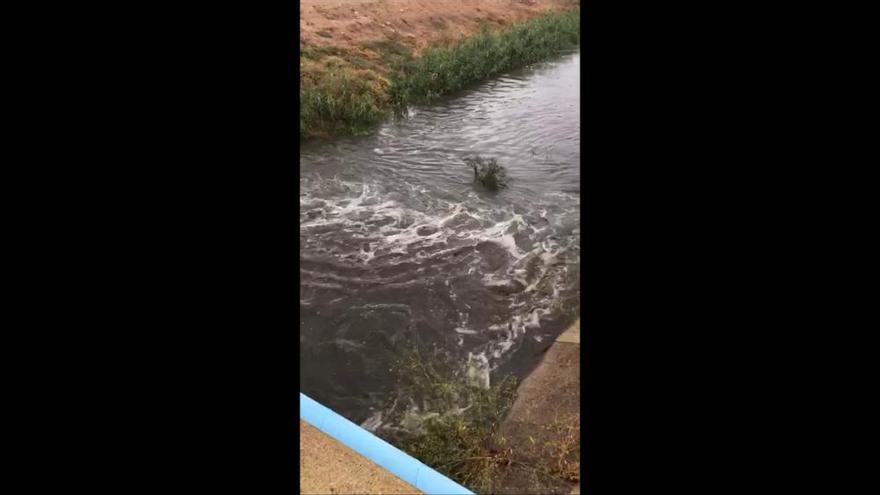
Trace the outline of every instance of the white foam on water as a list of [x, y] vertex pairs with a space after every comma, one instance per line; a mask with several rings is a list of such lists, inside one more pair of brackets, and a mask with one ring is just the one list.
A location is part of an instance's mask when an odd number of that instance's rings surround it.
[[486, 357], [485, 353], [473, 354], [469, 352], [467, 360], [467, 380], [469, 385], [485, 389], [490, 389], [490, 370], [488, 358]]
[[526, 330], [531, 329], [537, 329], [541, 328], [540, 321], [540, 315], [539, 310], [534, 310], [529, 316], [528, 320], [524, 321], [524, 327]]
[[[509, 127], [474, 121], [475, 115], [518, 106], [517, 99], [480, 96], [449, 116], [410, 112], [410, 117], [424, 122], [411, 128], [395, 124], [380, 127], [376, 136], [342, 141], [333, 148], [306, 153], [300, 184], [301, 244], [308, 260], [302, 264], [303, 296], [323, 314], [345, 305], [344, 300], [412, 302], [413, 320], [428, 321], [431, 327], [447, 334], [451, 354], [462, 357], [462, 369], [476, 386], [489, 387], [492, 372], [532, 343], [552, 338], [559, 315], [569, 312], [579, 266], [579, 189], [576, 181], [559, 185], [557, 177], [577, 177], [569, 165], [552, 163], [546, 177], [534, 176], [536, 163], [526, 163], [514, 155], [522, 147], [533, 149], [533, 162], [568, 160], [569, 154], [549, 147], [567, 137], [539, 130], [513, 144], [503, 140]], [[470, 173], [462, 168], [460, 157], [475, 153], [497, 154], [512, 174], [511, 188], [494, 195], [472, 188]], [[373, 409], [365, 422], [371, 428], [396, 428], [403, 408], [392, 408], [380, 416]], [[419, 429], [433, 404], [420, 403], [406, 410], [406, 426]], [[535, 89], [550, 85], [548, 80], [532, 88], [525, 78], [504, 78], [490, 85], [500, 91], [512, 83], [527, 89], [527, 102]], [[416, 331], [422, 328], [413, 324], [407, 329], [379, 329], [375, 331]], [[316, 284], [333, 284], [333, 289]]]
[[365, 429], [371, 432], [375, 432], [378, 428], [382, 426], [383, 411], [379, 410], [373, 414], [363, 422], [362, 422], [360, 426]]
[[[550, 193], [550, 206], [540, 208], [531, 216], [489, 203], [473, 191], [466, 192], [464, 201], [442, 199], [421, 184], [406, 183], [408, 194], [386, 193], [382, 184], [349, 182], [335, 178], [302, 182], [305, 190], [301, 197], [301, 234], [309, 246], [321, 246], [321, 238], [336, 239], [343, 231], [351, 248], [347, 253], [344, 246], [325, 253], [345, 264], [358, 263], [367, 266], [389, 256], [401, 257], [389, 263], [413, 262], [419, 267], [384, 278], [373, 275], [358, 276], [300, 271], [319, 280], [304, 282], [310, 286], [336, 288], [347, 283], [374, 284], [381, 282], [384, 287], [418, 286], [422, 277], [433, 277], [425, 272], [426, 262], [445, 262], [456, 251], [463, 255], [462, 276], [478, 275], [485, 287], [505, 288], [509, 312], [504, 323], [481, 328], [468, 324], [466, 316], [460, 313], [460, 322], [447, 327], [457, 335], [457, 346], [464, 347], [464, 336], [489, 332], [497, 338], [473, 350], [467, 365], [469, 379], [480, 384], [488, 383], [488, 373], [501, 364], [519, 339], [528, 332], [541, 329], [541, 318], [556, 311], [561, 294], [569, 283], [567, 264], [579, 263], [579, 256], [568, 249], [579, 244], [578, 229], [571, 235], [560, 235], [564, 230], [560, 215], [567, 213], [553, 204], [555, 196], [571, 201], [574, 196], [564, 193]], [[481, 273], [483, 255], [476, 248], [485, 241], [499, 246], [508, 257], [499, 270]], [[456, 305], [460, 299], [447, 279], [443, 283], [449, 287], [449, 300]]]

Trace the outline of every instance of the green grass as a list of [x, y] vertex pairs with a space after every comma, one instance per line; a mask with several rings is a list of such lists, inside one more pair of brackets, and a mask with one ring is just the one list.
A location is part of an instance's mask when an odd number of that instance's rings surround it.
[[[420, 431], [385, 437], [399, 448], [436, 470], [479, 493], [488, 493], [504, 468], [511, 462], [512, 448], [501, 435], [500, 427], [514, 399], [516, 380], [511, 377], [505, 378], [488, 389], [484, 389], [468, 385], [466, 371], [451, 357], [438, 352], [412, 351], [397, 361], [392, 369], [397, 380], [401, 398], [419, 406], [422, 412], [430, 411], [439, 413], [425, 420]], [[397, 418], [388, 418], [400, 423], [402, 411], [398, 411]]]
[[412, 65], [393, 78], [391, 97], [395, 105], [404, 106], [410, 103], [429, 102], [451, 92], [459, 90], [471, 84], [497, 75], [505, 71], [537, 62], [548, 58], [563, 49], [575, 46], [579, 43], [579, 10], [557, 14], [552, 14], [540, 17], [497, 33], [484, 26], [479, 34], [449, 48], [429, 49]]
[[480, 33], [453, 46], [428, 49], [420, 58], [413, 58], [410, 48], [395, 39], [371, 43], [362, 48], [373, 54], [361, 51], [345, 53], [335, 48], [304, 47], [301, 57], [301, 74], [300, 109], [301, 137], [364, 133], [386, 118], [393, 109], [400, 110], [413, 103], [426, 103], [479, 81], [493, 77], [503, 72], [549, 58], [561, 50], [575, 46], [579, 43], [579, 8], [565, 13], [550, 14], [498, 31], [493, 31], [485, 25]]
[[571, 484], [579, 480], [580, 453], [580, 420], [577, 414], [553, 418], [541, 426], [541, 431], [529, 432], [526, 441], [522, 432], [508, 431], [513, 437], [506, 437], [502, 427], [516, 397], [517, 381], [511, 375], [500, 379], [487, 389], [469, 385], [468, 373], [459, 360], [439, 350], [413, 349], [403, 354], [392, 366], [391, 370], [398, 393], [385, 409], [384, 426], [376, 432], [379, 436], [425, 464], [478, 494], [503, 493], [536, 493], [561, 494], [571, 492]]
[[312, 64], [303, 70], [300, 93], [300, 137], [334, 134], [357, 134], [365, 132], [372, 126], [380, 122], [387, 115], [388, 99], [387, 92], [388, 82], [373, 71], [358, 69], [339, 59], [331, 60], [322, 65]]

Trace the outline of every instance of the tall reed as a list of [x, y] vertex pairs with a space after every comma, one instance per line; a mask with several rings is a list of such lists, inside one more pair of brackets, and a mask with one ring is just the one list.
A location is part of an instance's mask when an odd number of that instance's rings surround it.
[[563, 49], [575, 46], [579, 43], [579, 10], [542, 16], [500, 32], [492, 32], [485, 24], [479, 34], [451, 47], [428, 49], [421, 58], [400, 71], [393, 79], [391, 90], [391, 100], [395, 105], [403, 106], [409, 103], [429, 102], [443, 95], [463, 88], [468, 85], [497, 75], [505, 71], [524, 66], [546, 59]]

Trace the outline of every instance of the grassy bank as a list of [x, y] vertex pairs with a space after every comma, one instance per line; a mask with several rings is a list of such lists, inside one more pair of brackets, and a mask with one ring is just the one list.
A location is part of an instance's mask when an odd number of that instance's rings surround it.
[[393, 365], [399, 392], [398, 401], [407, 405], [394, 408], [385, 421], [404, 426], [406, 431], [395, 430], [383, 432], [382, 436], [404, 451], [459, 483], [479, 493], [491, 493], [493, 487], [512, 458], [512, 448], [501, 435], [500, 427], [514, 399], [516, 387], [516, 380], [508, 376], [487, 389], [472, 385], [459, 363], [447, 355], [435, 352], [416, 351], [405, 355]]
[[300, 124], [302, 137], [338, 134], [355, 134], [365, 132], [388, 116], [393, 110], [403, 108], [408, 104], [429, 102], [449, 93], [506, 71], [545, 59], [562, 50], [579, 44], [579, 8], [572, 11], [545, 15], [517, 25], [494, 31], [487, 26], [478, 34], [458, 44], [429, 48], [416, 59], [409, 47], [399, 40], [390, 40], [344, 51], [337, 49], [306, 49], [301, 54]]
[[579, 475], [578, 463], [571, 462], [579, 447], [580, 428], [578, 415], [558, 418], [544, 426], [548, 431], [531, 431], [527, 445], [520, 437], [505, 432], [503, 426], [516, 397], [518, 382], [511, 376], [499, 377], [487, 388], [475, 385], [475, 380], [457, 359], [440, 351], [422, 349], [405, 353], [391, 366], [397, 393], [384, 410], [383, 426], [376, 431], [378, 435], [422, 462], [478, 494], [499, 493], [568, 493]]

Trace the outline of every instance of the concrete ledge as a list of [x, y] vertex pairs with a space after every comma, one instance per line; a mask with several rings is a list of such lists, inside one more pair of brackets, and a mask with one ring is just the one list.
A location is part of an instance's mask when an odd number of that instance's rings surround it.
[[580, 321], [578, 318], [575, 323], [559, 336], [556, 340], [556, 342], [563, 342], [567, 343], [580, 344]]
[[[521, 383], [517, 391], [517, 397], [502, 427], [503, 435], [516, 447], [514, 455], [517, 462], [506, 469], [493, 492], [498, 495], [565, 495], [580, 492], [580, 483], [571, 482], [569, 475], [536, 475], [533, 466], [549, 466], [550, 458], [564, 451], [566, 461], [579, 468], [580, 458], [579, 432], [580, 425], [580, 324], [579, 319], [559, 336], [546, 352], [540, 364]], [[572, 433], [576, 431], [577, 435], [573, 440]]]

